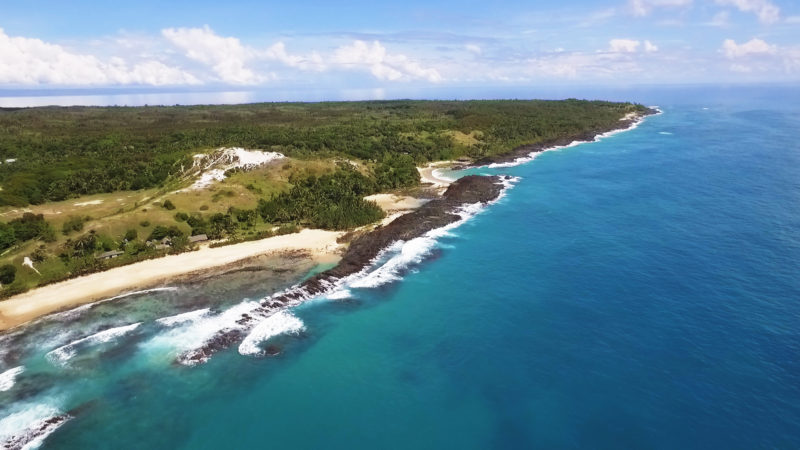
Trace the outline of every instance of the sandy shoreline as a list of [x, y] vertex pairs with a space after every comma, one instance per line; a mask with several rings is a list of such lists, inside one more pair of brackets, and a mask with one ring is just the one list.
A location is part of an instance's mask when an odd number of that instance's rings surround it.
[[[45, 315], [133, 291], [156, 286], [201, 272], [207, 272], [263, 255], [287, 251], [300, 250], [308, 252], [314, 260], [329, 262], [338, 261], [343, 248], [336, 240], [346, 233], [320, 230], [304, 230], [297, 233], [215, 248], [206, 247], [199, 250], [136, 263], [40, 287], [0, 302], [0, 332], [13, 328]], [[384, 226], [425, 204], [428, 200], [394, 194], [377, 194], [366, 198], [377, 203], [388, 214], [380, 225]], [[455, 161], [439, 161], [418, 168], [422, 182], [431, 185], [440, 196], [454, 181], [436, 175], [437, 170], [455, 165]], [[532, 152], [541, 152], [561, 141], [519, 147], [496, 161], [487, 161], [495, 166], [514, 165], [525, 159]], [[623, 117], [620, 121], [620, 126], [601, 134], [593, 133], [589, 136], [582, 136], [588, 143], [600, 136], [633, 128], [648, 114]]]
[[432, 185], [439, 190], [445, 190], [453, 181], [436, 175], [436, 170], [444, 168], [457, 164], [455, 161], [440, 161], [431, 163], [424, 167], [418, 169], [422, 183], [427, 183]]
[[40, 287], [0, 302], [0, 331], [4, 331], [45, 315], [135, 290], [155, 286], [189, 274], [228, 265], [257, 256], [280, 251], [303, 250], [309, 252], [313, 258], [330, 261], [337, 259], [342, 246], [335, 241], [345, 233], [320, 230], [303, 230], [297, 233], [214, 248], [205, 247], [199, 250], [140, 262]]

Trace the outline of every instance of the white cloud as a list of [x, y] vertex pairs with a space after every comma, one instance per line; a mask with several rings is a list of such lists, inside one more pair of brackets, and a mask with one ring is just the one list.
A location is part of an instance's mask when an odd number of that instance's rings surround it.
[[693, 0], [629, 0], [629, 7], [632, 13], [636, 16], [648, 16], [654, 9], [661, 8], [678, 8], [690, 6], [693, 2]]
[[712, 17], [710, 21], [705, 23], [705, 25], [719, 27], [725, 27], [729, 25], [730, 12], [726, 11], [720, 11]]
[[790, 17], [786, 17], [785, 22], [788, 24], [800, 24], [800, 16], [788, 16]]
[[795, 73], [800, 73], [800, 47], [795, 47], [784, 50], [784, 61], [783, 61], [786, 72], [794, 74]]
[[768, 73], [777, 74], [782, 72], [791, 78], [795, 78], [795, 74], [800, 73], [800, 46], [779, 46], [768, 43], [758, 38], [754, 38], [742, 44], [738, 44], [730, 39], [725, 40], [720, 50], [731, 62], [729, 69], [735, 72], [744, 73]]
[[402, 54], [390, 54], [380, 42], [374, 40], [371, 44], [358, 40], [351, 44], [339, 47], [333, 52], [332, 62], [344, 68], [351, 69], [365, 69], [378, 79], [390, 81], [405, 81], [415, 79], [421, 79], [436, 83], [443, 80], [439, 72], [433, 68], [425, 68], [419, 63]]
[[730, 70], [734, 72], [743, 73], [749, 73], [753, 72], [753, 67], [748, 65], [734, 63], [730, 65]]
[[172, 28], [163, 30], [162, 35], [174, 45], [185, 52], [185, 56], [210, 67], [221, 81], [233, 84], [258, 84], [270, 79], [270, 77], [258, 74], [255, 68], [265, 61], [277, 61], [288, 67], [304, 71], [324, 72], [334, 68], [347, 69], [365, 69], [378, 79], [388, 81], [405, 81], [415, 79], [421, 79], [437, 83], [443, 79], [436, 69], [422, 67], [420, 63], [402, 54], [388, 53], [385, 47], [377, 40], [369, 44], [363, 41], [355, 41], [351, 44], [339, 47], [325, 58], [316, 51], [306, 56], [288, 53], [284, 42], [278, 42], [264, 50], [258, 49], [244, 45], [237, 38], [220, 36], [207, 26], [201, 28]]
[[757, 72], [764, 73], [778, 73], [782, 71], [787, 74], [793, 74], [800, 66], [800, 51], [796, 48], [786, 47], [782, 48], [768, 43], [758, 38], [753, 39], [738, 45], [734, 40], [726, 39], [723, 43], [721, 51], [731, 62], [730, 70], [741, 73], [753, 73]]
[[277, 60], [290, 67], [299, 68], [301, 70], [324, 71], [328, 68], [321, 55], [316, 52], [314, 52], [307, 56], [293, 55], [288, 53], [283, 42], [278, 42], [267, 49], [262, 55], [268, 59]]
[[625, 53], [591, 53], [573, 52], [571, 53], [553, 53], [544, 55], [526, 60], [521, 63], [514, 63], [507, 66], [493, 68], [490, 74], [493, 78], [501, 80], [505, 79], [510, 80], [521, 74], [528, 77], [563, 80], [565, 78], [572, 79], [601, 78], [612, 79], [627, 76], [631, 74], [641, 73], [642, 69], [633, 56]]
[[231, 37], [221, 37], [206, 25], [203, 28], [170, 28], [162, 30], [162, 35], [175, 46], [184, 51], [186, 57], [209, 66], [219, 78], [223, 82], [234, 84], [257, 84], [269, 78], [257, 74], [245, 65], [256, 57], [255, 52], [241, 44], [239, 39]]
[[644, 43], [644, 48], [645, 52], [650, 53], [656, 52], [659, 50], [658, 46], [657, 46], [649, 41], [650, 40], [645, 40]]
[[756, 14], [761, 22], [768, 24], [774, 23], [780, 20], [780, 8], [768, 0], [715, 0], [718, 5], [727, 6], [733, 6], [744, 12], [750, 12]]
[[777, 53], [777, 48], [773, 45], [771, 45], [760, 39], [754, 38], [747, 42], [738, 45], [733, 39], [727, 39], [723, 42], [722, 51], [727, 58], [734, 59], [757, 55], [773, 55]]
[[482, 51], [481, 47], [475, 44], [468, 44], [464, 46], [467, 51], [476, 55], [481, 55]]
[[609, 51], [613, 53], [633, 53], [637, 51], [640, 44], [639, 40], [621, 39], [613, 39], [609, 41]]
[[70, 51], [61, 46], [30, 38], [9, 36], [0, 28], [0, 84], [24, 84], [33, 85], [40, 84], [63, 85], [102, 85], [123, 84], [167, 85], [200, 84], [196, 77], [175, 67], [171, 67], [157, 60], [147, 60], [131, 63], [117, 57], [104, 61], [92, 55], [82, 54]]

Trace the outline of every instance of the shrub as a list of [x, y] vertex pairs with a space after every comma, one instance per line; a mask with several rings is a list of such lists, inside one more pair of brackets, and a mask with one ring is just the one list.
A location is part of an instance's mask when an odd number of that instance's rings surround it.
[[17, 242], [16, 239], [14, 227], [9, 224], [5, 223], [0, 223], [0, 250], [3, 250], [12, 246]]
[[174, 225], [167, 227], [160, 225], [156, 225], [147, 240], [161, 240], [166, 237], [174, 237], [181, 236], [184, 234], [179, 228]]
[[172, 201], [168, 199], [163, 202], [162, 207], [168, 210], [173, 210], [176, 208], [174, 204], [171, 202]]
[[148, 227], [150, 226], [150, 222], [146, 220], [142, 221], [140, 223], [141, 228], [142, 227]]
[[375, 175], [378, 185], [383, 189], [393, 189], [407, 187], [412, 187], [418, 185], [420, 181], [420, 176], [412, 156], [401, 154], [399, 155], [393, 155], [385, 156], [382, 162], [375, 168]]
[[78, 216], [71, 216], [62, 224], [62, 232], [65, 236], [73, 232], [78, 232], [83, 230], [84, 226], [85, 218]]
[[180, 222], [184, 222], [188, 220], [189, 219], [189, 215], [187, 213], [183, 212], [177, 212], [174, 217], [176, 221]]
[[47, 259], [48, 255], [44, 244], [42, 244], [33, 251], [29, 256], [33, 262], [40, 263]]
[[53, 229], [44, 219], [43, 214], [24, 213], [22, 217], [10, 221], [9, 223], [14, 229], [14, 234], [17, 241], [22, 242], [33, 239], [45, 237], [48, 233], [48, 229]]
[[128, 241], [128, 242], [136, 240], [138, 236], [138, 233], [136, 229], [131, 229], [127, 230], [124, 236], [124, 240]]
[[[299, 231], [299, 227], [297, 225], [293, 224], [284, 224], [279, 227], [276, 231], [276, 235], [283, 235], [288, 234], [295, 233]], [[270, 236], [265, 236], [268, 237]]]
[[4, 285], [12, 284], [15, 279], [17, 269], [14, 265], [8, 264], [0, 266], [0, 282]]

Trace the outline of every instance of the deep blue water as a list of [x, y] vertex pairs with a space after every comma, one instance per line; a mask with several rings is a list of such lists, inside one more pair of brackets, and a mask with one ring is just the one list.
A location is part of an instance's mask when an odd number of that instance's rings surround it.
[[[19, 411], [85, 409], [47, 438], [41, 448], [65, 449], [360, 448], [800, 448], [800, 104], [797, 90], [641, 93], [638, 99], [664, 110], [635, 129], [597, 142], [542, 154], [530, 163], [510, 168], [476, 170], [520, 177], [504, 198], [439, 239], [432, 249], [428, 240], [405, 247], [406, 256], [422, 249], [426, 257], [396, 274], [401, 279], [372, 288], [351, 287], [349, 299], [311, 301], [291, 311], [306, 327], [300, 334], [283, 334], [266, 342], [284, 350], [277, 358], [241, 356], [235, 347], [194, 368], [172, 364], [175, 344], [195, 337], [160, 328], [152, 320], [191, 308], [194, 297], [222, 310], [260, 293], [240, 290], [197, 292], [198, 286], [116, 301], [77, 318], [79, 329], [69, 334], [63, 320], [44, 323], [28, 333], [19, 363], [25, 367], [12, 388], [0, 394], [0, 416], [18, 413], [0, 424], [0, 429], [34, 418]], [[108, 342], [76, 345], [75, 355], [62, 365], [43, 354], [102, 328], [143, 322], [136, 330]]]

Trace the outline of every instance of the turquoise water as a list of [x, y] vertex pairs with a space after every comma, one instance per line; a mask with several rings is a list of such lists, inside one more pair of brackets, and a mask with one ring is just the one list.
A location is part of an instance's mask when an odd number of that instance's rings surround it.
[[[235, 346], [200, 366], [186, 367], [172, 362], [180, 350], [202, 343], [204, 329], [224, 326], [223, 311], [270, 294], [255, 284], [227, 286], [221, 281], [113, 300], [96, 308], [46, 321], [0, 343], [1, 370], [25, 367], [0, 396], [0, 437], [54, 413], [81, 407], [74, 417], [48, 436], [40, 448], [188, 449], [243, 448], [795, 448], [800, 446], [800, 110], [797, 89], [738, 92], [641, 94], [640, 102], [660, 105], [664, 114], [649, 118], [636, 129], [597, 142], [542, 154], [528, 164], [474, 172], [509, 174], [520, 178], [501, 200], [440, 237], [415, 241], [386, 257], [390, 267], [336, 295], [302, 304], [276, 322], [273, 337], [256, 343], [280, 347], [278, 357], [242, 356]], [[160, 325], [155, 319], [205, 308], [182, 324]], [[50, 351], [104, 329], [141, 324], [75, 343], [55, 355]]]

